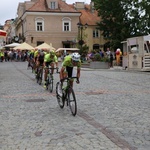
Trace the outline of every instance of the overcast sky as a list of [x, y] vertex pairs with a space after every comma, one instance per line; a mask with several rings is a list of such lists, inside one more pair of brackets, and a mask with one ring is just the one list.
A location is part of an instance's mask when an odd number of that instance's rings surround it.
[[[17, 14], [17, 10], [19, 2], [31, 1], [29, 0], [0, 0], [3, 1], [0, 5], [0, 24], [3, 25], [4, 25], [5, 21], [11, 19], [13, 19], [17, 17], [16, 14]], [[69, 4], [71, 4], [75, 2], [84, 2], [89, 4], [91, 0], [67, 0], [65, 1]]]

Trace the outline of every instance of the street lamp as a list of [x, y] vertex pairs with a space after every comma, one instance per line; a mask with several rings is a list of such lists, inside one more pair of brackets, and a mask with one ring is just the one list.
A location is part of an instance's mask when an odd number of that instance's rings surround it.
[[84, 60], [85, 58], [83, 48], [84, 41], [83, 38], [83, 29], [84, 31], [87, 27], [88, 26], [87, 22], [84, 26], [80, 21], [77, 25], [78, 25], [78, 34], [79, 40], [78, 44], [80, 45], [80, 50], [81, 60]]
[[82, 51], [82, 47], [84, 43], [83, 36], [83, 29], [86, 29], [88, 25], [87, 22], [84, 26], [83, 24], [79, 22], [77, 25], [78, 25], [78, 29], [79, 37], [79, 42], [78, 42], [81, 47], [81, 51]]

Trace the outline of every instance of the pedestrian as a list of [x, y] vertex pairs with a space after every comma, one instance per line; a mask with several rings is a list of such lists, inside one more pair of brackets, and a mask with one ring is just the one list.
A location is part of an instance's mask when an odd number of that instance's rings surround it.
[[113, 63], [114, 57], [112, 52], [110, 52], [110, 67], [113, 67]]

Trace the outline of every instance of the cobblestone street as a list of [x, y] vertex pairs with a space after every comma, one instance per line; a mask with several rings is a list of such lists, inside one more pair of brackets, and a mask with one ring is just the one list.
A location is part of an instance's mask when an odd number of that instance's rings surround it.
[[[150, 150], [150, 72], [143, 72], [119, 70], [106, 70], [83, 68], [81, 70], [80, 84], [74, 84], [74, 89], [76, 96], [78, 109], [75, 117], [71, 115], [69, 108], [66, 105], [62, 110], [58, 105], [55, 93], [55, 85], [53, 93], [51, 93], [44, 89], [43, 86], [36, 83], [35, 76], [30, 69], [27, 69], [27, 62], [4, 62], [0, 64], [0, 141], [0, 150]], [[59, 82], [59, 74], [54, 73], [54, 86], [58, 80]]]

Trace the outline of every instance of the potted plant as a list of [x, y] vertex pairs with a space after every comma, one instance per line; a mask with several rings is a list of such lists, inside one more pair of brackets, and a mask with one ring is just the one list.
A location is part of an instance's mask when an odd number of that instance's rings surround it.
[[100, 57], [102, 56], [98, 53], [96, 53], [95, 55], [94, 53], [93, 59], [90, 63], [90, 68], [95, 69], [108, 69], [109, 67], [109, 59], [105, 54], [104, 57]]

